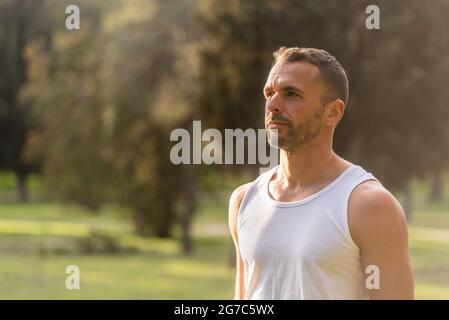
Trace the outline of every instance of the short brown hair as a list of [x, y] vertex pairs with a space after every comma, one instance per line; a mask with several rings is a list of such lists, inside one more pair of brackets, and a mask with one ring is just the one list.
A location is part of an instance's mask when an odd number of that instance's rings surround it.
[[336, 99], [341, 99], [346, 105], [348, 100], [349, 90], [348, 80], [345, 71], [336, 58], [324, 50], [314, 48], [286, 47], [281, 47], [273, 54], [274, 58], [273, 65], [279, 62], [294, 62], [305, 61], [315, 66], [319, 69], [321, 78], [326, 88], [326, 93], [322, 98], [323, 104]]

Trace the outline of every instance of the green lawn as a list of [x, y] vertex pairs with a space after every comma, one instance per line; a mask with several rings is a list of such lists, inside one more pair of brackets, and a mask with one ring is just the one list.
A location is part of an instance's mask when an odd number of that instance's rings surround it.
[[[232, 271], [221, 262], [226, 250], [225, 240], [221, 239], [210, 240], [206, 239], [197, 239], [198, 252], [193, 256], [188, 258], [177, 254], [177, 243], [170, 241], [164, 241], [159, 248], [158, 243], [148, 245], [147, 252], [128, 256], [97, 255], [93, 256], [65, 255], [57, 256], [20, 255], [15, 253], [2, 254], [0, 268], [0, 276], [2, 280], [0, 299], [31, 299], [35, 298], [50, 299], [70, 298], [77, 299], [197, 299], [205, 298], [212, 299], [228, 299], [232, 289]], [[65, 285], [65, 267], [72, 264], [79, 266], [81, 278], [80, 290], [66, 290]]]
[[[226, 299], [232, 297], [234, 272], [229, 263], [232, 245], [228, 236], [225, 221], [226, 213], [207, 206], [200, 209], [195, 227], [195, 251], [191, 257], [180, 254], [179, 243], [175, 240], [145, 239], [133, 235], [131, 223], [120, 213], [113, 212], [116, 208], [108, 208], [94, 217], [81, 209], [45, 203], [23, 204], [0, 204], [0, 299], [189, 299]], [[136, 248], [137, 252], [114, 254], [82, 254], [77, 251], [78, 240], [88, 238], [93, 230], [110, 233], [120, 243]], [[65, 286], [66, 277], [65, 268], [69, 265], [76, 265], [80, 268], [81, 280], [81, 290], [67, 290]], [[205, 213], [214, 211], [211, 216]]]
[[[179, 243], [175, 240], [144, 239], [133, 235], [131, 222], [126, 219], [126, 209], [107, 207], [95, 216], [79, 208], [39, 201], [28, 204], [19, 204], [12, 201], [0, 201], [0, 299], [200, 299], [233, 299], [234, 270], [230, 265], [230, 256], [233, 249], [226, 225], [228, 192], [224, 192], [220, 197], [209, 199], [204, 198], [197, 213], [194, 226], [195, 244], [196, 250], [192, 256], [185, 256], [179, 253]], [[416, 208], [410, 228], [410, 238], [416, 285], [416, 298], [421, 299], [449, 299], [449, 201], [445, 200], [442, 204], [427, 205], [420, 185], [416, 185]], [[80, 243], [93, 237], [92, 232], [101, 232], [108, 235], [122, 247], [137, 250], [115, 254], [107, 253], [83, 254], [80, 250]], [[65, 267], [73, 264], [79, 266], [81, 277], [81, 290], [66, 290], [65, 285], [66, 278]]]

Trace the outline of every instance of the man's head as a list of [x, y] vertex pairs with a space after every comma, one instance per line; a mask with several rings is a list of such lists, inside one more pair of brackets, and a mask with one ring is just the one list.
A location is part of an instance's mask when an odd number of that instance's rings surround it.
[[295, 150], [319, 137], [322, 131], [329, 134], [324, 135], [324, 139], [331, 139], [334, 130], [341, 118], [348, 98], [348, 81], [344, 69], [336, 59], [326, 51], [312, 48], [288, 48], [282, 47], [274, 53], [274, 62], [268, 78], [264, 88], [264, 94], [266, 98], [266, 127], [270, 144], [274, 144], [277, 137], [279, 148], [289, 151]]

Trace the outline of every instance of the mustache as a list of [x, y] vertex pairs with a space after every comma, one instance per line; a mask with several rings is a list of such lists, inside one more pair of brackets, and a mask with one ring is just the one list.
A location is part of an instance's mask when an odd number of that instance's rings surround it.
[[274, 113], [276, 114], [272, 114], [267, 120], [267, 122], [272, 121], [277, 121], [284, 122], [289, 125], [291, 125], [291, 122], [287, 116], [283, 114], [279, 113]]

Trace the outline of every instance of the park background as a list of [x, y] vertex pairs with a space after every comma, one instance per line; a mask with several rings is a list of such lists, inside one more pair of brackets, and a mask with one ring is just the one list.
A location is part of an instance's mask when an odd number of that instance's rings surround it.
[[[337, 128], [334, 147], [338, 154], [362, 166], [379, 178], [401, 201], [409, 220], [410, 242], [416, 285], [416, 297], [420, 299], [449, 299], [449, 187], [449, 89], [449, 0], [408, 1], [266, 0], [103, 0], [0, 0], [0, 299], [232, 299], [234, 288], [234, 250], [227, 226], [227, 205], [232, 189], [257, 177], [260, 165], [173, 165], [170, 161], [170, 132], [178, 127], [191, 131], [192, 120], [202, 120], [202, 128], [263, 128], [264, 99], [262, 89], [271, 64], [272, 52], [281, 46], [322, 47], [335, 55], [347, 70], [350, 86], [350, 100], [343, 119]], [[66, 6], [76, 4], [81, 12], [80, 30], [66, 30]], [[68, 290], [65, 285], [67, 265], [77, 265], [80, 269], [80, 290]], [[380, 8], [380, 30], [367, 30], [365, 7], [373, 4]]]

